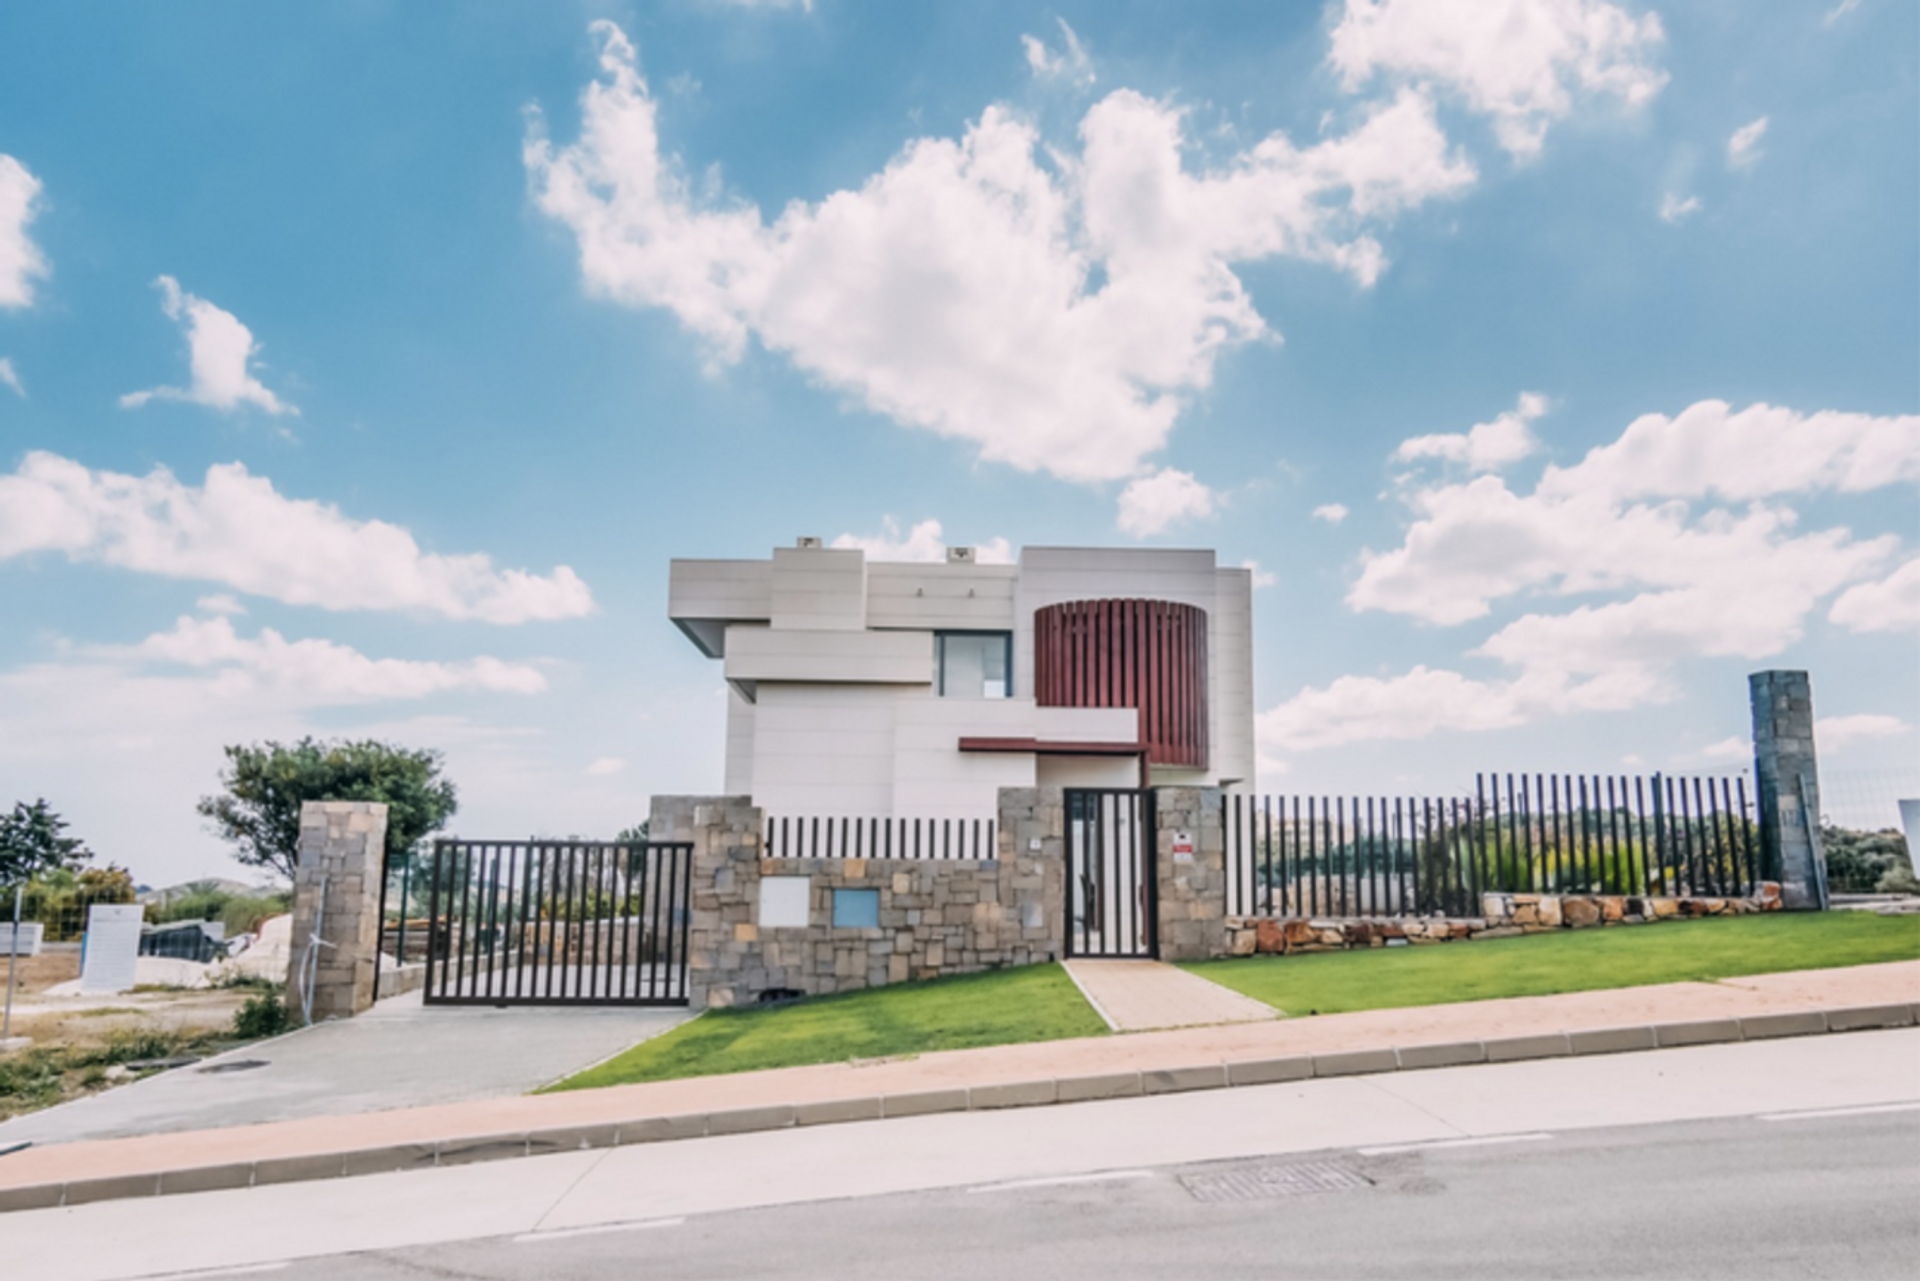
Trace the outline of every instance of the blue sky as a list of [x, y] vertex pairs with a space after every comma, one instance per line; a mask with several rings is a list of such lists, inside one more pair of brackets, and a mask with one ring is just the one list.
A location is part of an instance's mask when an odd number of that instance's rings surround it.
[[216, 783], [222, 743], [368, 733], [446, 752], [466, 835], [609, 834], [644, 814], [648, 794], [720, 787], [720, 675], [664, 619], [670, 556], [758, 556], [804, 532], [919, 556], [949, 544], [1203, 545], [1259, 567], [1255, 634], [1264, 785], [1273, 789], [1451, 789], [1480, 769], [1731, 770], [1742, 765], [1747, 671], [1810, 668], [1833, 800], [1920, 789], [1920, 508], [1920, 16], [1911, 4], [1397, 0], [1285, 5], [759, 4], [666, 0], [651, 4], [7, 6], [0, 21], [0, 803], [45, 795], [103, 855], [158, 883], [230, 867], [191, 809]]

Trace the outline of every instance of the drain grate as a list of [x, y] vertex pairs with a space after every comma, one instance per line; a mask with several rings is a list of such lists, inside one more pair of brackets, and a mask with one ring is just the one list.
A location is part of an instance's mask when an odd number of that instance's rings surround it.
[[1228, 1171], [1181, 1175], [1181, 1182], [1196, 1200], [1207, 1202], [1232, 1202], [1353, 1190], [1374, 1186], [1371, 1180], [1349, 1168], [1327, 1162], [1307, 1162], [1285, 1165], [1243, 1168]]

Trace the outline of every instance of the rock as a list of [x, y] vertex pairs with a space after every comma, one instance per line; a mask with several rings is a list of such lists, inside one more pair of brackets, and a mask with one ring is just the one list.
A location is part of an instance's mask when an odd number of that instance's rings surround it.
[[1538, 920], [1543, 926], [1558, 927], [1563, 923], [1563, 901], [1557, 896], [1541, 896], [1538, 906]]
[[1254, 954], [1259, 933], [1255, 929], [1241, 928], [1230, 932], [1229, 954], [1236, 956], [1246, 956]]
[[1284, 951], [1293, 951], [1313, 944], [1316, 940], [1316, 933], [1312, 925], [1307, 921], [1296, 918], [1285, 922], [1282, 928]]
[[1495, 893], [1482, 894], [1482, 914], [1489, 919], [1502, 919], [1510, 915], [1513, 906], [1506, 895]]
[[1600, 900], [1600, 908], [1603, 921], [1610, 923], [1622, 921], [1625, 915], [1625, 900], [1617, 896], [1608, 896]]
[[1564, 924], [1572, 928], [1583, 928], [1598, 925], [1603, 917], [1600, 905], [1591, 898], [1579, 897], [1570, 897], [1563, 900], [1561, 906]]
[[1665, 897], [1655, 897], [1647, 900], [1647, 906], [1650, 910], [1650, 915], [1655, 919], [1670, 919], [1680, 915], [1680, 908], [1678, 900]]

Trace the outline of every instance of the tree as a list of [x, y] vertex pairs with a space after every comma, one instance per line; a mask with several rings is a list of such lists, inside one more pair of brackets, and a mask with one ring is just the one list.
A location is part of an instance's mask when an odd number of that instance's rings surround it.
[[408, 749], [372, 740], [318, 743], [309, 736], [288, 747], [276, 742], [225, 748], [228, 766], [220, 778], [226, 794], [201, 798], [196, 810], [212, 821], [217, 834], [236, 846], [236, 858], [245, 865], [269, 868], [291, 878], [296, 868], [301, 806], [307, 801], [379, 801], [389, 805], [385, 845], [388, 860], [409, 854], [424, 836], [441, 828], [458, 807], [455, 784], [441, 776], [442, 760], [437, 751]]
[[93, 855], [80, 840], [61, 836], [68, 824], [53, 811], [43, 797], [30, 804], [18, 801], [10, 814], [0, 814], [0, 884], [16, 884], [56, 870], [74, 870]]

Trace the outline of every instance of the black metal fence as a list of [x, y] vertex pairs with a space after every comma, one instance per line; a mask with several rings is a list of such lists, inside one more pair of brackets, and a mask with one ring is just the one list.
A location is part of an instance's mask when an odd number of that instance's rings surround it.
[[692, 856], [691, 843], [507, 842], [440, 840], [411, 878], [426, 885], [424, 1001], [434, 1004], [678, 1005], [687, 1003], [686, 963]]
[[998, 858], [993, 818], [805, 817], [768, 817], [764, 846], [767, 858], [852, 858], [922, 860], [985, 860]]
[[1693, 896], [1746, 896], [1767, 874], [1744, 778], [1506, 775], [1478, 775], [1472, 795], [1443, 797], [1226, 796], [1224, 816], [1229, 914], [1252, 916], [1473, 916], [1481, 911], [1481, 894], [1492, 892]]

